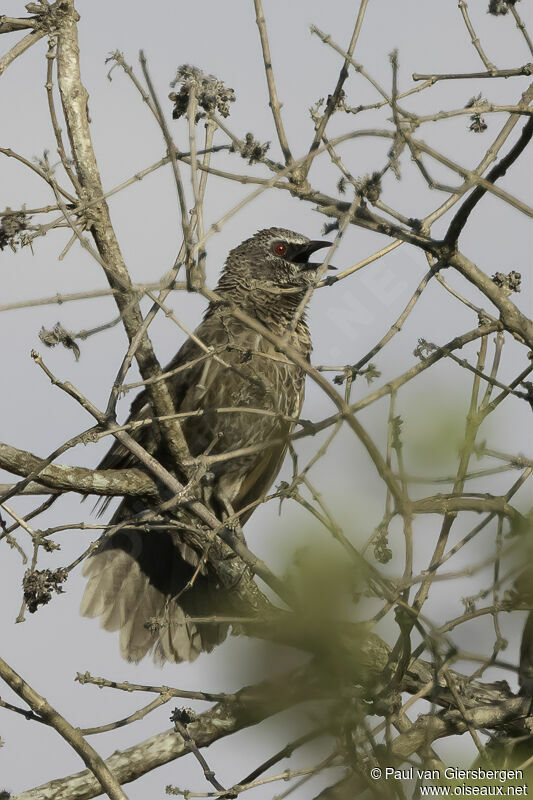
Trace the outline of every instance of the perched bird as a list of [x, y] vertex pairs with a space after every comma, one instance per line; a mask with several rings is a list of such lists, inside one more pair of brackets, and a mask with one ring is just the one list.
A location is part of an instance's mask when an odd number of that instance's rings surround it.
[[[302, 407], [305, 373], [261, 335], [233, 317], [226, 303], [211, 301], [202, 322], [164, 370], [170, 374], [166, 381], [177, 412], [203, 411], [182, 419], [182, 430], [192, 456], [220, 454], [259, 444], [257, 452], [213, 463], [209, 480], [203, 482], [197, 494], [221, 520], [229, 513], [239, 511], [265, 495], [279, 471], [287, 449], [288, 436]], [[112, 535], [103, 548], [87, 560], [84, 573], [88, 578], [80, 612], [85, 616], [100, 617], [102, 626], [111, 631], [120, 630], [120, 652], [129, 661], [138, 661], [151, 651], [157, 662], [192, 660], [225, 639], [227, 624], [198, 624], [187, 619], [213, 615], [220, 609], [221, 591], [208, 567], [203, 565], [189, 589], [182, 591], [193, 575], [201, 556], [183, 541], [176, 527], [161, 531], [161, 523], [155, 531], [123, 529]], [[280, 336], [289, 333], [288, 343], [308, 360], [311, 350], [311, 337], [301, 306], [309, 287], [314, 285], [320, 263], [309, 261], [314, 252], [330, 245], [281, 228], [262, 229], [230, 252], [215, 292], [264, 325], [271, 332]], [[132, 435], [171, 472], [184, 479], [165, 446], [156, 424], [135, 429]], [[99, 466], [103, 469], [138, 466], [134, 456], [116, 441]], [[148, 500], [125, 497], [110, 521], [114, 525], [149, 507]], [[153, 416], [146, 390], [133, 401], [129, 421]], [[186, 518], [187, 510], [167, 512], [173, 520]], [[239, 517], [241, 525], [251, 516], [254, 506]], [[207, 353], [198, 342], [212, 349]]]

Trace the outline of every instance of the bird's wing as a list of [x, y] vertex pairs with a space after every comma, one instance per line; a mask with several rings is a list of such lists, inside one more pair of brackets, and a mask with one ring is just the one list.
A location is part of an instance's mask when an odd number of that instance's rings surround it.
[[[246, 477], [234, 502], [234, 506], [237, 511], [265, 495], [268, 491], [282, 466], [288, 449], [288, 437], [293, 428], [294, 424], [288, 424], [284, 432], [287, 439], [283, 444], [276, 445], [266, 450], [263, 457], [255, 466]], [[255, 509], [254, 507], [239, 516], [240, 525], [244, 525]], [[298, 410], [296, 416], [299, 416], [304, 400], [304, 387], [302, 386], [299, 398]]]
[[[266, 455], [260, 460], [244, 480], [239, 493], [234, 502], [234, 506], [237, 511], [242, 508], [264, 496], [267, 492], [281, 467], [287, 451], [287, 444], [274, 447], [266, 451]], [[239, 522], [243, 526], [255, 510], [255, 506], [239, 516]]]
[[[132, 467], [139, 467], [138, 459], [125, 446], [115, 439], [109, 450], [99, 463], [96, 469], [126, 469]], [[147, 424], [129, 431], [132, 438], [151, 454], [155, 453], [160, 441], [160, 436], [157, 424]], [[178, 352], [164, 369], [165, 373], [186, 365], [197, 358], [200, 351], [198, 345], [189, 339], [183, 345]], [[127, 422], [141, 421], [153, 417], [153, 410], [149, 400], [147, 391], [145, 388], [132, 402]], [[176, 409], [180, 408], [181, 400], [187, 389], [187, 385], [191, 378], [190, 369], [185, 369], [172, 376], [167, 381]], [[96, 505], [99, 514], [103, 513], [113, 498], [101, 498]]]

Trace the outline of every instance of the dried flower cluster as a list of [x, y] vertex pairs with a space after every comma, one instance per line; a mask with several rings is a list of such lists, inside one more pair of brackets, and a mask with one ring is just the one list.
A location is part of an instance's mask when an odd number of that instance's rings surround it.
[[514, 5], [519, 0], [490, 0], [488, 8], [488, 13], [495, 16], [507, 14], [509, 9], [509, 5]]
[[182, 707], [180, 708], [174, 708], [170, 716], [170, 720], [175, 723], [181, 723], [182, 725], [186, 725], [196, 720], [197, 716], [196, 712], [192, 708], [188, 707]]
[[[482, 112], [474, 112], [470, 117], [470, 121], [469, 130], [477, 133], [484, 132], [488, 127], [481, 113]], [[465, 106], [465, 108], [471, 108], [478, 105], [486, 104], [489, 102], [479, 93], [478, 95], [471, 98]]]
[[59, 568], [55, 570], [27, 570], [23, 579], [23, 587], [24, 597], [30, 613], [34, 613], [40, 605], [45, 605], [51, 600], [52, 592], [63, 593], [62, 583], [68, 578], [68, 571], [64, 568]]
[[418, 358], [422, 361], [425, 361], [437, 348], [435, 344], [427, 341], [423, 338], [419, 338], [417, 346], [413, 351], [413, 355]]
[[392, 558], [392, 552], [388, 545], [389, 545], [388, 538], [388, 532], [385, 525], [381, 525], [377, 528], [373, 544], [374, 556], [378, 563], [385, 564], [389, 562]]
[[499, 287], [507, 293], [520, 292], [521, 286], [521, 273], [514, 270], [506, 274], [497, 271], [492, 277], [493, 282]]
[[[26, 215], [21, 211], [16, 213], [6, 213], [0, 217], [0, 251], [9, 245], [15, 250], [16, 244], [20, 243], [19, 234], [25, 229], [27, 220]], [[6, 212], [11, 211], [7, 207]]]
[[251, 165], [255, 163], [263, 161], [270, 146], [270, 141], [262, 144], [254, 138], [253, 134], [249, 132], [245, 135], [245, 140], [239, 151], [243, 158], [248, 159], [248, 163]]
[[371, 203], [375, 203], [379, 198], [381, 194], [382, 188], [381, 180], [382, 176], [381, 172], [376, 171], [370, 174], [365, 175], [356, 181], [357, 190], [359, 194]]
[[51, 331], [42, 327], [39, 336], [40, 339], [43, 344], [48, 347], [54, 347], [59, 344], [61, 344], [66, 348], [72, 350], [76, 360], [79, 360], [80, 354], [80, 349], [75, 340], [73, 334], [68, 331], [58, 322]]
[[229, 104], [235, 101], [235, 94], [232, 88], [227, 87], [213, 75], [207, 75], [200, 69], [190, 65], [181, 65], [178, 69], [175, 80], [171, 83], [172, 87], [180, 85], [179, 93], [173, 92], [169, 94], [169, 99], [174, 103], [173, 118], [178, 119], [186, 114], [189, 106], [191, 94], [194, 91], [198, 105], [203, 111], [196, 114], [196, 122], [200, 119], [217, 111], [225, 118], [229, 116], [230, 111]]

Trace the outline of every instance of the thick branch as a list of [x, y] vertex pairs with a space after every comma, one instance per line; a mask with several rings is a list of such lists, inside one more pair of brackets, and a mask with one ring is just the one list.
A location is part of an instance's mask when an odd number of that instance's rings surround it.
[[[135, 356], [141, 374], [144, 380], [162, 373], [146, 329], [136, 342], [136, 334], [141, 329], [143, 321], [139, 305], [111, 221], [107, 204], [103, 199], [104, 192], [92, 143], [88, 113], [88, 94], [81, 80], [77, 26], [78, 15], [75, 9], [73, 0], [66, 0], [62, 7], [64, 11], [58, 34], [57, 58], [58, 82], [65, 119], [77, 175], [84, 195], [81, 199], [86, 201], [88, 221], [111, 288], [118, 290], [114, 296], [118, 306], [130, 344], [135, 341]], [[173, 415], [175, 409], [165, 381], [148, 385], [148, 391], [157, 416]], [[180, 446], [184, 442], [177, 419], [161, 425], [171, 452], [176, 455], [179, 464]], [[181, 456], [188, 454], [185, 446]]]
[[[513, 698], [489, 706], [481, 705], [470, 709], [463, 714], [456, 710], [445, 712], [439, 715], [429, 714], [418, 717], [411, 727], [391, 742], [388, 761], [391, 766], [400, 764], [418, 752], [425, 749], [438, 739], [464, 733], [470, 725], [473, 729], [488, 728], [499, 728], [523, 713], [525, 703], [523, 698]], [[369, 786], [363, 777], [356, 774], [346, 776], [336, 784], [323, 790], [314, 800], [347, 800], [347, 798], [357, 797]]]
[[47, 466], [45, 461], [27, 451], [21, 450], [0, 442], [0, 467], [14, 474], [24, 477], [35, 472], [39, 472], [39, 483], [53, 490], [62, 491], [73, 491], [82, 494], [94, 494], [104, 496], [121, 496], [125, 495], [148, 496], [158, 496], [157, 487], [152, 478], [140, 469], [134, 468], [119, 470], [93, 470], [88, 468], [51, 464]]
[[[232, 699], [220, 702], [187, 727], [198, 748], [206, 747], [217, 741], [298, 703], [312, 696], [314, 683], [309, 677], [308, 667], [257, 686], [244, 688]], [[451, 671], [457, 686], [465, 686], [468, 682], [468, 693], [464, 693], [463, 701], [477, 724], [485, 726], [499, 726], [513, 722], [516, 731], [520, 731], [519, 722], [530, 702], [526, 699], [514, 697], [504, 683], [484, 684], [478, 681], [470, 681], [464, 676]], [[105, 762], [122, 784], [131, 781], [158, 767], [189, 753], [184, 739], [172, 730], [161, 733], [110, 757]], [[87, 770], [18, 794], [13, 800], [89, 800], [99, 794], [98, 784]], [[359, 639], [352, 656], [356, 683], [369, 684], [386, 666], [391, 649], [377, 636], [369, 633], [362, 643]], [[417, 659], [410, 666], [401, 689], [414, 694], [435, 680], [435, 668], [432, 663]], [[438, 684], [432, 694], [432, 700], [451, 710], [446, 718], [446, 725], [466, 726], [462, 714], [454, 710], [454, 699], [444, 679], [439, 677]]]
[[[284, 675], [280, 678], [257, 685], [243, 688], [233, 700], [220, 702], [188, 725], [188, 731], [198, 748], [206, 747], [218, 740], [257, 723], [307, 698], [310, 692], [309, 682], [301, 669], [289, 676]], [[158, 767], [190, 753], [187, 742], [171, 728], [123, 751], [114, 753], [105, 763], [122, 784], [132, 781]], [[87, 770], [21, 793], [12, 800], [88, 800], [101, 794], [101, 788], [91, 773]]]
[[506, 330], [519, 336], [529, 348], [533, 348], [533, 324], [530, 319], [523, 315], [515, 305], [496, 284], [492, 279], [465, 256], [458, 252], [449, 258], [448, 264], [459, 272], [480, 290], [496, 307], [499, 311], [501, 320]]
[[24, 18], [15, 18], [2, 15], [0, 17], [0, 34], [8, 33], [28, 29], [33, 29], [38, 27], [39, 22], [36, 17]]

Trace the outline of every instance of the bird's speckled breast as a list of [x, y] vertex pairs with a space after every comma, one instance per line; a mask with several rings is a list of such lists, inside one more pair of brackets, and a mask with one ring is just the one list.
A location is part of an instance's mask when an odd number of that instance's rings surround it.
[[[292, 363], [262, 336], [232, 320], [216, 326], [219, 332], [216, 355], [211, 356], [195, 368], [195, 375], [180, 406], [180, 411], [203, 409], [204, 415], [187, 419], [182, 426], [193, 456], [198, 456], [208, 448], [213, 455], [286, 437], [299, 413], [302, 402], [305, 376], [302, 370]], [[250, 469], [250, 458], [232, 460], [237, 463], [223, 462], [226, 469]], [[207, 319], [198, 331], [199, 335], [205, 334], [213, 346], [211, 331], [201, 329], [210, 325]]]

